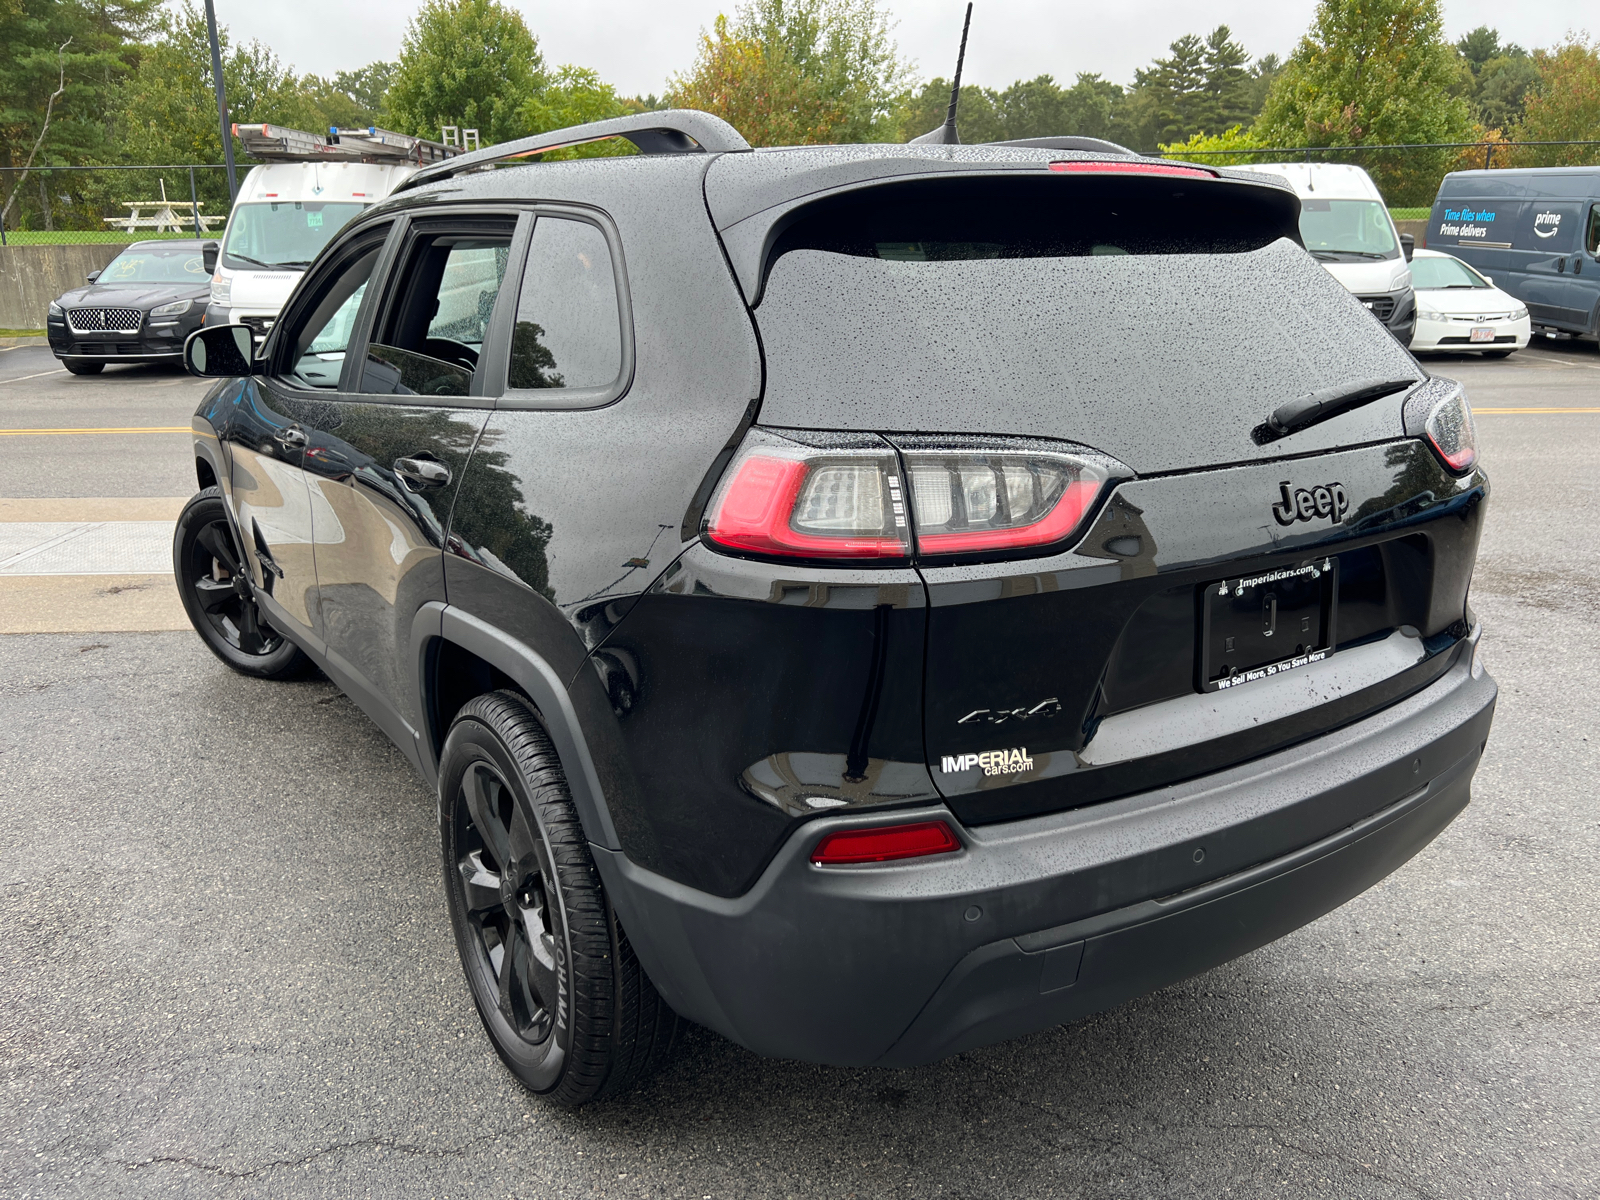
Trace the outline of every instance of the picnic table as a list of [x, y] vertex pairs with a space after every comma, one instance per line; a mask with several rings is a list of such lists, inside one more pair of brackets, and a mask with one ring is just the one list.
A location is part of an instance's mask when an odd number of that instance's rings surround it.
[[124, 203], [131, 210], [128, 217], [107, 217], [102, 219], [109, 225], [131, 232], [137, 229], [150, 229], [156, 232], [183, 232], [193, 230], [197, 219], [203, 232], [210, 232], [213, 222], [224, 221], [225, 215], [196, 213], [196, 209], [204, 207], [204, 203], [193, 205], [164, 200]]

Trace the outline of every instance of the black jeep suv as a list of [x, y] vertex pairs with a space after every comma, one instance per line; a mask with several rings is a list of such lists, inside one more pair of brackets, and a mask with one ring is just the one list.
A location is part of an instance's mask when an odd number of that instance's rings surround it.
[[[831, 1064], [915, 1064], [1074, 1019], [1246, 953], [1326, 913], [1402, 865], [1465, 807], [1496, 702], [1466, 598], [1489, 491], [1460, 386], [1432, 377], [1299, 245], [1297, 198], [1275, 178], [1052, 146], [862, 145], [755, 151], [715, 117], [655, 112], [494, 147], [427, 169], [340, 232], [310, 269], [259, 352], [241, 326], [206, 328], [188, 342], [190, 370], [222, 378], [194, 419], [200, 490], [176, 530], [175, 569], [195, 628], [231, 667], [270, 679], [315, 663], [358, 703], [438, 789], [445, 889], [471, 993], [498, 1054], [533, 1091], [573, 1104], [625, 1087], [665, 1053], [682, 1014], [759, 1053]], [[507, 165], [563, 144], [622, 135], [638, 155]]]

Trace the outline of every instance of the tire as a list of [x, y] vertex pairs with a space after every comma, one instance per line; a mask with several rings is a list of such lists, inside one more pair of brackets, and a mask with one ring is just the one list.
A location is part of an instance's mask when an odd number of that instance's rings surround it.
[[1488, 359], [1503, 359], [1508, 357], [1515, 351], [1508, 349], [1504, 350], [1482, 351], [1482, 357]]
[[204, 643], [225, 663], [238, 672], [258, 678], [283, 679], [301, 676], [310, 664], [303, 651], [272, 627], [259, 609], [219, 487], [205, 488], [190, 500], [177, 521], [173, 546], [175, 579], [189, 619]]
[[90, 375], [99, 374], [104, 368], [106, 364], [102, 361], [96, 361], [77, 359], [60, 359], [63, 365], [67, 371], [75, 375]]
[[448, 904], [462, 964], [481, 1022], [502, 1062], [532, 1093], [572, 1107], [627, 1090], [654, 1071], [670, 1052], [680, 1021], [646, 977], [607, 899], [552, 744], [541, 722], [523, 696], [495, 691], [465, 704], [453, 722], [443, 751], [440, 775], [442, 864]]

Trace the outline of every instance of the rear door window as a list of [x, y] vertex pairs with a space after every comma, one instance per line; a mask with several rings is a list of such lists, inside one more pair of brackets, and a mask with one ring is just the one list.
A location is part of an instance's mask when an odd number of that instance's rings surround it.
[[533, 230], [519, 293], [511, 341], [506, 383], [511, 390], [539, 393], [526, 399], [540, 406], [548, 399], [561, 407], [607, 399], [622, 379], [627, 346], [615, 264], [608, 240], [600, 226], [581, 219], [540, 215]]
[[367, 347], [359, 391], [374, 394], [465, 397], [472, 394], [472, 385], [506, 269], [514, 226], [509, 220], [501, 226], [486, 224], [474, 229], [420, 228], [413, 232], [397, 273], [392, 274], [377, 324]]

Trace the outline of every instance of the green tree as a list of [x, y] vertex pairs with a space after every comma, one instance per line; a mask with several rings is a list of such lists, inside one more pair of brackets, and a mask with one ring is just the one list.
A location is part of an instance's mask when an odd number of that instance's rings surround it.
[[[1469, 101], [1457, 92], [1460, 78], [1457, 51], [1443, 40], [1439, 0], [1321, 0], [1312, 25], [1273, 84], [1253, 131], [1269, 146], [1358, 146], [1364, 144], [1406, 144], [1466, 141], [1473, 131]], [[1388, 201], [1396, 206], [1431, 201], [1439, 177], [1454, 157], [1450, 150], [1406, 152], [1365, 161]]]
[[[121, 89], [117, 118], [124, 161], [132, 163], [219, 163], [222, 156], [205, 14], [190, 1], [164, 14], [153, 39], [139, 50], [138, 70], [130, 74]], [[225, 26], [218, 29], [230, 121], [237, 123], [273, 123], [317, 132], [349, 115], [347, 111], [328, 112], [320, 104], [317, 85], [307, 88], [299, 76], [258, 40], [235, 44]], [[339, 104], [348, 109], [349, 99], [339, 98]], [[332, 99], [331, 88], [320, 99]]]
[[[1567, 41], [1547, 51], [1536, 51], [1534, 57], [1542, 79], [1541, 89], [1527, 96], [1524, 114], [1515, 131], [1517, 142], [1600, 140], [1600, 45], [1572, 35]], [[1518, 162], [1535, 157], [1539, 165], [1578, 165], [1600, 161], [1594, 146], [1564, 146], [1522, 150]]]
[[843, 107], [825, 95], [819, 80], [804, 75], [780, 46], [770, 48], [732, 28], [726, 17], [718, 15], [712, 35], [701, 31], [699, 54], [689, 74], [673, 78], [670, 92], [673, 106], [707, 111], [729, 122], [754, 146], [800, 145], [827, 141], [844, 120]]
[[1250, 124], [1257, 110], [1252, 104], [1252, 78], [1248, 68], [1249, 55], [1241, 44], [1233, 40], [1228, 26], [1220, 25], [1205, 39], [1203, 57], [1204, 76], [1197, 116], [1199, 130], [1216, 133], [1232, 126]]
[[1511, 46], [1501, 47], [1498, 31], [1485, 25], [1481, 25], [1458, 39], [1454, 45], [1461, 57], [1465, 60], [1474, 76], [1480, 75], [1485, 65], [1491, 60], [1504, 55], [1521, 52], [1519, 47]]
[[521, 114], [525, 106], [545, 85], [544, 63], [536, 41], [518, 12], [494, 0], [425, 0], [408, 25], [394, 77], [387, 94], [391, 122], [398, 131], [437, 140], [444, 124], [478, 128], [483, 145], [518, 137], [527, 131]]
[[1213, 166], [1249, 166], [1252, 162], [1261, 161], [1261, 153], [1250, 153], [1262, 149], [1262, 144], [1256, 136], [1239, 125], [1234, 125], [1220, 134], [1196, 134], [1185, 142], [1163, 144], [1159, 148], [1163, 155], [1178, 158], [1186, 158], [1202, 165]]
[[383, 126], [387, 118], [387, 92], [392, 85], [398, 69], [398, 63], [379, 60], [352, 71], [339, 71], [333, 77], [332, 84], [350, 100], [368, 119], [361, 123]]
[[[963, 83], [957, 113], [957, 131], [962, 143], [973, 144], [1003, 140], [1012, 136], [1004, 121], [1001, 96], [976, 84]], [[902, 100], [898, 114], [899, 140], [907, 141], [930, 131], [943, 124], [947, 117], [952, 85], [950, 80], [939, 76], [908, 93]], [[1019, 81], [1010, 91], [1026, 86]]]
[[1093, 137], [1116, 141], [1120, 140], [1119, 120], [1125, 99], [1124, 89], [1095, 73], [1078, 73], [1074, 85], [1064, 91], [1062, 134]]
[[[33, 153], [35, 164], [92, 164], [115, 156], [111, 139], [118, 84], [135, 66], [137, 40], [148, 34], [160, 0], [0, 0], [0, 166], [22, 166]], [[62, 84], [62, 93], [51, 105], [50, 98]], [[50, 112], [48, 129], [44, 124], [47, 106]]]
[[1283, 68], [1283, 62], [1276, 53], [1268, 53], [1253, 63], [1249, 69], [1249, 109], [1252, 119], [1259, 116], [1265, 104], [1266, 98], [1273, 83]]
[[1471, 127], [1467, 101], [1451, 93], [1455, 74], [1453, 49], [1443, 42], [1439, 0], [1321, 0], [1313, 24], [1275, 81], [1258, 123], [1260, 134], [1274, 144], [1352, 146], [1368, 142], [1397, 144], [1462, 140]]
[[1134, 89], [1141, 98], [1141, 148], [1148, 148], [1150, 138], [1159, 141], [1182, 140], [1199, 129], [1204, 104], [1203, 93], [1205, 78], [1205, 46], [1199, 37], [1189, 33], [1170, 44], [1171, 57], [1155, 59], [1151, 68], [1136, 70]]
[[[547, 85], [524, 103], [519, 115], [527, 133], [538, 133], [618, 117], [632, 110], [617, 96], [613, 87], [603, 82], [595, 70], [565, 64], [549, 77]], [[622, 139], [610, 139], [545, 154], [546, 159], [606, 156], [633, 153], [632, 145]]]
[[893, 21], [881, 0], [749, 0], [737, 10], [736, 33], [760, 43], [768, 54], [788, 60], [804, 79], [816, 81], [821, 95], [841, 113], [827, 140], [842, 142], [866, 142], [894, 136], [892, 114], [895, 98], [903, 89], [909, 76], [891, 36]]
[[1247, 125], [1255, 115], [1254, 95], [1258, 86], [1248, 67], [1249, 55], [1241, 44], [1233, 40], [1229, 26], [1220, 25], [1203, 39], [1190, 33], [1170, 44], [1171, 57], [1156, 59], [1150, 68], [1136, 71], [1134, 85], [1121, 116], [1122, 132], [1137, 149], [1152, 150], [1158, 143], [1182, 141], [1200, 133], [1219, 133], [1233, 125]]
[[719, 16], [711, 35], [702, 31], [696, 63], [688, 73], [674, 78], [670, 89], [673, 104], [703, 108], [730, 121], [755, 145], [770, 145], [883, 140], [897, 135], [896, 104], [908, 74], [890, 37], [891, 21], [878, 0], [751, 0], [737, 9], [733, 21]]
[[1479, 121], [1487, 128], [1510, 129], [1522, 119], [1528, 96], [1543, 91], [1544, 78], [1534, 58], [1524, 53], [1503, 54], [1485, 62], [1477, 78], [1474, 102]]

